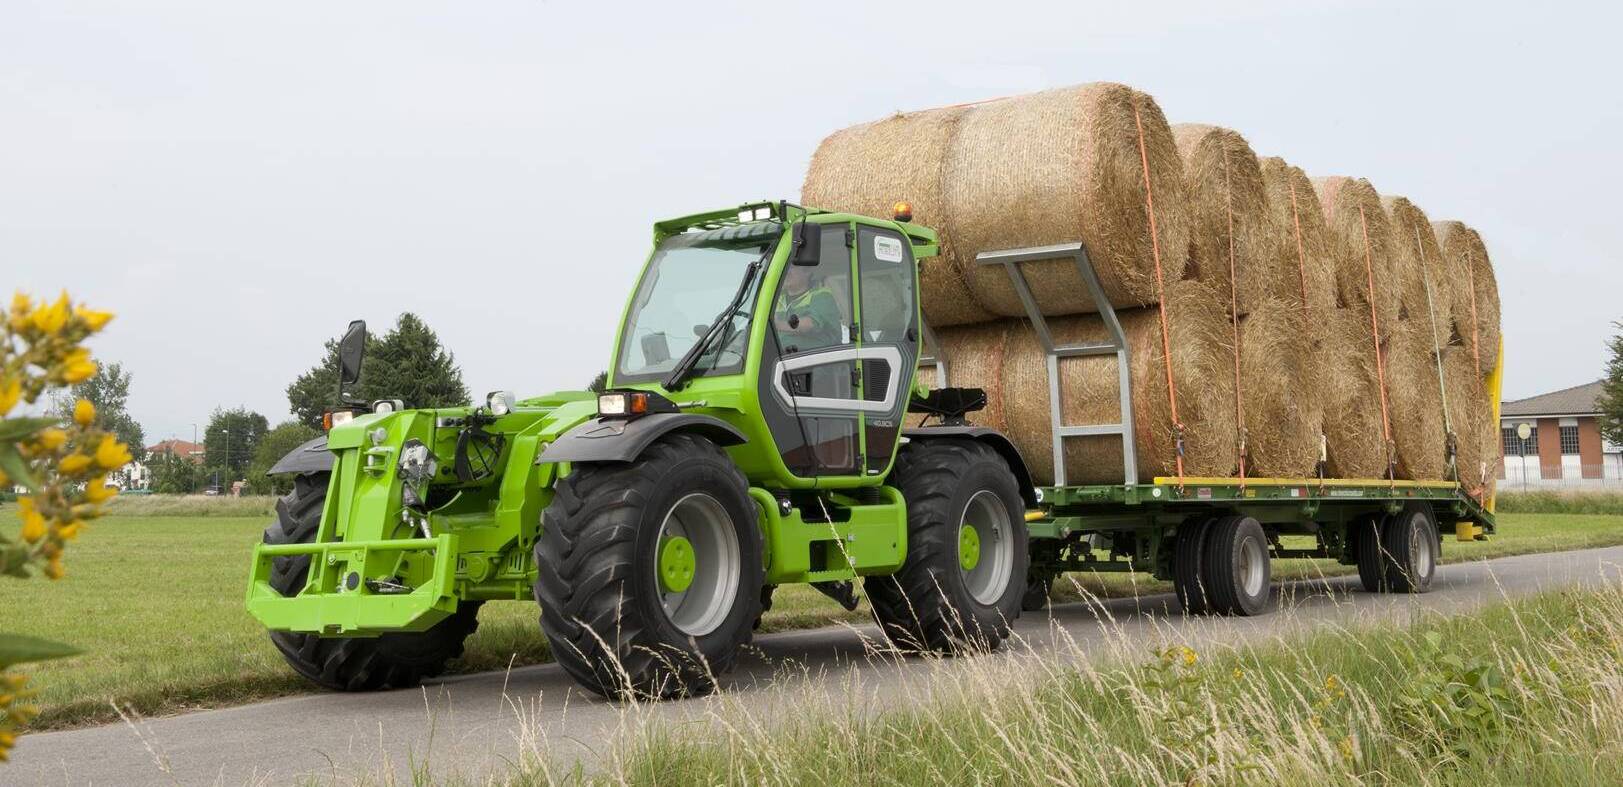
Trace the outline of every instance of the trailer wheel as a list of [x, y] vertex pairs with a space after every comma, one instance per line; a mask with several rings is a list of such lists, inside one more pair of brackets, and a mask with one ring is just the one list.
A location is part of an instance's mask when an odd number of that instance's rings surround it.
[[1349, 527], [1349, 536], [1356, 559], [1359, 577], [1364, 590], [1371, 593], [1387, 592], [1386, 563], [1381, 542], [1382, 526], [1386, 517], [1380, 514], [1369, 514], [1357, 518]]
[[[390, 633], [375, 637], [324, 638], [314, 634], [279, 631], [269, 632], [273, 644], [296, 672], [317, 684], [332, 690], [355, 691], [410, 687], [443, 673], [448, 661], [463, 654], [465, 639], [476, 630], [479, 602], [462, 602], [452, 615], [424, 632]], [[297, 476], [292, 491], [276, 501], [277, 519], [264, 531], [265, 544], [311, 543], [316, 537], [328, 486], [329, 473], [314, 473]], [[295, 595], [306, 585], [310, 556], [286, 556], [273, 559], [270, 585], [285, 597]]]
[[1210, 611], [1204, 579], [1204, 548], [1211, 520], [1200, 518], [1190, 518], [1179, 525], [1174, 541], [1173, 576], [1175, 593], [1184, 612], [1188, 615], [1201, 615]]
[[908, 509], [907, 555], [903, 566], [894, 575], [869, 577], [864, 586], [881, 629], [895, 646], [905, 651], [946, 653], [995, 648], [1004, 640], [1021, 611], [1029, 565], [1029, 537], [1024, 518], [1024, 507], [1012, 469], [995, 450], [973, 439], [934, 439], [908, 443], [899, 452], [891, 481], [901, 490]]
[[1270, 592], [1271, 567], [1266, 533], [1255, 518], [1235, 515], [1218, 519], [1209, 526], [1204, 547], [1203, 580], [1210, 609], [1220, 614], [1251, 616], [1260, 614], [1266, 610]]
[[1386, 561], [1385, 570], [1386, 584], [1392, 593], [1422, 593], [1428, 590], [1436, 571], [1440, 543], [1437, 527], [1429, 505], [1410, 502], [1400, 513], [1388, 517], [1382, 529], [1381, 542]]
[[557, 662], [584, 687], [610, 698], [691, 696], [712, 691], [715, 677], [731, 667], [741, 646], [749, 640], [763, 608], [764, 570], [762, 536], [744, 475], [718, 445], [692, 434], [673, 434], [660, 438], [631, 463], [581, 464], [556, 484], [554, 499], [543, 513], [541, 533], [534, 550], [539, 574], [533, 592], [541, 608], [541, 625]]
[[1047, 575], [1028, 574], [1025, 588], [1021, 600], [1021, 611], [1040, 611], [1048, 606], [1054, 578]]

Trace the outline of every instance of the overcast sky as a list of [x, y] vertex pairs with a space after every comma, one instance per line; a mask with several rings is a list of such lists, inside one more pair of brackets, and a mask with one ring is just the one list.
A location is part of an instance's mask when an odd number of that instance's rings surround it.
[[1281, 155], [1316, 175], [1353, 174], [1418, 202], [1434, 219], [1461, 218], [1480, 229], [1494, 254], [1504, 303], [1508, 399], [1596, 379], [1623, 285], [1617, 190], [1623, 182], [1623, 108], [1616, 34], [1623, 17], [1614, 4], [1268, 2], [1264, 3], [863, 3], [661, 3], [639, 10], [620, 3], [75, 3], [5, 0], [0, 22], [0, 286], [71, 295], [119, 314], [94, 350], [134, 372], [131, 408], [151, 439], [190, 436], [216, 406], [246, 405], [277, 421], [287, 416], [286, 386], [353, 317], [384, 330], [403, 309], [420, 313], [455, 353], [471, 391], [581, 388], [605, 363], [626, 292], [646, 254], [652, 220], [762, 198], [796, 197], [807, 159], [826, 132], [895, 112], [1096, 80], [1123, 81], [1154, 94], [1172, 122], [1209, 122], [1240, 129], [1262, 155]]

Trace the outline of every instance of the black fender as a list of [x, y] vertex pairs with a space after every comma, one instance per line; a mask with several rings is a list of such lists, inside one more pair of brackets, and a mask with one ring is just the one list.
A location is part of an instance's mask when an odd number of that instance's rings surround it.
[[965, 425], [961, 426], [935, 426], [903, 428], [902, 436], [911, 441], [923, 441], [933, 439], [968, 437], [986, 444], [998, 452], [1009, 465], [1015, 476], [1023, 501], [1028, 508], [1037, 508], [1039, 501], [1029, 471], [1018, 449], [1006, 435], [990, 427]]
[[741, 432], [726, 422], [712, 416], [688, 413], [656, 413], [629, 420], [595, 418], [570, 429], [549, 445], [536, 459], [536, 464], [560, 462], [626, 462], [634, 460], [651, 444], [663, 435], [679, 431], [695, 433], [725, 447], [744, 443], [748, 440]]
[[324, 434], [299, 446], [280, 459], [266, 472], [267, 476], [286, 474], [304, 474], [331, 471], [335, 457], [327, 448], [327, 436]]

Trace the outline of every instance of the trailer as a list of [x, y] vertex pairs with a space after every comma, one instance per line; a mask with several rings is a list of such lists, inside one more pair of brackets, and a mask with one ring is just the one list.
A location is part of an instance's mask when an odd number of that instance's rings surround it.
[[[567, 391], [521, 399], [499, 390], [473, 406], [409, 410], [400, 400], [357, 401], [344, 392], [360, 378], [366, 328], [357, 320], [338, 345], [338, 392], [326, 435], [292, 452], [270, 469], [295, 478], [250, 561], [246, 605], [293, 670], [323, 687], [348, 691], [410, 686], [442, 672], [477, 626], [481, 605], [530, 600], [557, 662], [584, 687], [610, 697], [668, 697], [708, 692], [752, 636], [778, 585], [807, 584], [849, 609], [864, 591], [884, 634], [899, 650], [950, 654], [998, 647], [1023, 609], [1038, 604], [1063, 571], [1147, 571], [1173, 580], [1187, 610], [1244, 614], [1265, 611], [1273, 557], [1316, 556], [1357, 564], [1372, 590], [1423, 591], [1435, 571], [1441, 523], [1472, 539], [1493, 531], [1491, 509], [1453, 484], [1388, 480], [1136, 478], [1128, 344], [1080, 243], [983, 254], [979, 261], [1009, 270], [1048, 353], [1056, 482], [1038, 487], [1011, 439], [970, 421], [984, 393], [948, 386], [952, 361], [937, 350], [920, 308], [918, 262], [940, 252], [936, 232], [914, 224], [904, 203], [890, 219], [818, 210], [777, 200], [656, 222], [652, 250], [623, 311], [603, 392]], [[1057, 257], [1074, 258], [1110, 326], [1111, 342], [1056, 347], [1024, 281], [1024, 263]], [[1060, 424], [1060, 358], [1114, 353], [1121, 368], [1122, 423]], [[1067, 485], [1062, 442], [1082, 436], [1117, 436], [1125, 449], [1124, 484]], [[919, 391], [914, 380], [921, 363], [936, 365], [938, 388]], [[1286, 549], [1279, 538], [1314, 535], [1313, 549]], [[933, 425], [905, 428], [909, 412], [936, 417]]]
[[[1039, 609], [1045, 604], [1054, 580], [1065, 572], [1143, 572], [1172, 583], [1185, 612], [1252, 615], [1267, 611], [1272, 559], [1298, 558], [1327, 559], [1357, 568], [1363, 587], [1370, 592], [1425, 592], [1436, 572], [1444, 530], [1452, 530], [1458, 541], [1484, 540], [1496, 530], [1492, 496], [1471, 496], [1458, 481], [1326, 478], [1156, 477], [1142, 484], [1137, 476], [1128, 343], [1114, 306], [1105, 294], [1083, 244], [1073, 243], [981, 253], [975, 263], [1005, 269], [1046, 354], [1055, 484], [1036, 488], [1037, 507], [1026, 518], [1032, 552], [1023, 609]], [[1110, 340], [1096, 343], [1058, 345], [1033, 296], [1023, 267], [1030, 262], [1071, 260], [1088, 288]], [[1059, 361], [1085, 355], [1116, 355], [1119, 374], [1121, 422], [1106, 424], [1064, 424]], [[1067, 485], [1065, 442], [1070, 438], [1116, 436], [1122, 441], [1124, 484]], [[920, 361], [935, 366], [937, 383], [950, 390], [950, 362], [926, 324], [924, 334], [931, 350]], [[973, 408], [937, 410], [941, 428], [969, 428]], [[1497, 419], [1500, 377], [1497, 367], [1487, 380]], [[1287, 547], [1281, 539], [1287, 536], [1312, 537], [1312, 547]], [[955, 399], [975, 403], [974, 395]]]

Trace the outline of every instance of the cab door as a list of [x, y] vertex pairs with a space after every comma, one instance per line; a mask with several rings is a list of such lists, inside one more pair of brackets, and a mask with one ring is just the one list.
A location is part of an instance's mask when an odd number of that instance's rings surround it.
[[785, 465], [797, 478], [858, 475], [862, 450], [860, 378], [857, 373], [858, 350], [853, 329], [856, 310], [852, 250], [848, 242], [849, 224], [822, 224], [818, 265], [789, 265], [783, 271], [774, 297], [763, 351], [760, 399], [765, 419]]
[[761, 398], [764, 416], [786, 466], [798, 478], [875, 475], [885, 472], [898, 440], [917, 353], [917, 310], [911, 248], [895, 231], [858, 225], [823, 225], [817, 266], [789, 266], [781, 277], [764, 350]]

